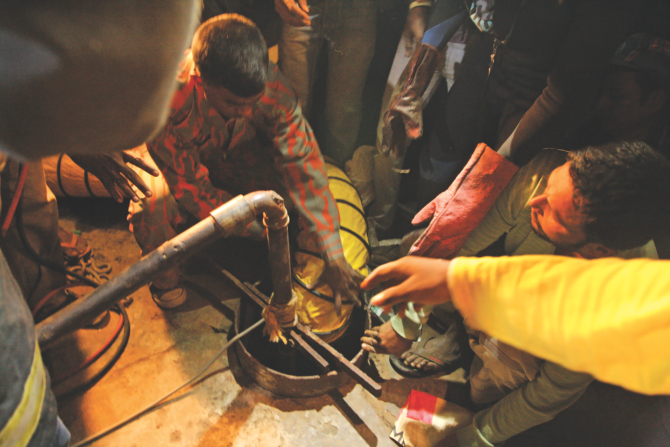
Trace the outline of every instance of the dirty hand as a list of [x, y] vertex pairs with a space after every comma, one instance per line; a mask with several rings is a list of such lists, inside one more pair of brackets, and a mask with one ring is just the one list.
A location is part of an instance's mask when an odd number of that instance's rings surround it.
[[414, 310], [419, 310], [421, 305], [445, 303], [451, 299], [447, 281], [447, 275], [450, 265], [450, 261], [412, 256], [408, 256], [381, 266], [374, 270], [361, 284], [361, 288], [370, 289], [383, 282], [388, 282], [395, 285], [372, 297], [371, 304], [381, 307], [388, 313], [393, 305], [400, 305], [400, 314], [404, 313], [406, 302], [414, 302]]
[[407, 17], [403, 34], [405, 41], [405, 45], [406, 49], [405, 56], [410, 57], [416, 46], [422, 39], [427, 26], [431, 8], [427, 6], [417, 6], [417, 7], [410, 9]]
[[285, 23], [295, 27], [308, 26], [312, 23], [311, 22], [308, 14], [309, 8], [307, 4], [307, 0], [275, 0], [275, 9]]
[[138, 188], [146, 197], [150, 197], [152, 193], [150, 189], [135, 171], [134, 172], [127, 164], [135, 165], [156, 178], [160, 175], [159, 171], [149, 165], [143, 160], [123, 151], [104, 154], [82, 154], [70, 155], [71, 160], [85, 170], [97, 177], [110, 194], [112, 198], [120, 203], [124, 198], [128, 198], [135, 202], [139, 202], [140, 199], [131, 186], [133, 185]]
[[326, 262], [325, 270], [317, 281], [308, 287], [311, 291], [323, 284], [327, 284], [331, 288], [335, 302], [335, 310], [337, 315], [341, 317], [341, 310], [343, 298], [356, 305], [361, 307], [361, 302], [358, 296], [360, 289], [360, 284], [364, 277], [350, 266], [343, 256], [335, 260]]
[[365, 331], [365, 336], [361, 338], [362, 345], [362, 349], [369, 352], [381, 354], [393, 354], [397, 356], [407, 351], [411, 348], [413, 341], [406, 339], [398, 334], [393, 328], [390, 322], [387, 322], [382, 325]]

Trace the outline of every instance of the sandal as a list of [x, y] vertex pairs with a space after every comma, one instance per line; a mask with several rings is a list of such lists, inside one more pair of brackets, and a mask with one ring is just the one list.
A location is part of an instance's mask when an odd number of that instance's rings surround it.
[[[444, 375], [450, 374], [462, 366], [467, 365], [471, 357], [469, 349], [465, 348], [464, 344], [467, 345], [467, 333], [459, 330], [459, 325], [451, 324], [449, 328], [444, 334], [414, 343], [411, 349], [400, 358], [394, 355], [390, 356], [390, 364], [400, 375], [413, 378], [420, 378], [432, 376], [437, 374]], [[437, 368], [427, 369], [414, 367], [405, 363], [406, 359], [414, 356], [415, 361], [425, 360], [426, 362], [435, 364]]]

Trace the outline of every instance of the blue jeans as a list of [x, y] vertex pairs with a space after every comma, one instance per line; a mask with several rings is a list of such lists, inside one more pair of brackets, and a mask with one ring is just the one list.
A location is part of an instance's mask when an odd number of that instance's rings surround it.
[[374, 53], [375, 46], [378, 0], [311, 0], [309, 4], [310, 26], [294, 27], [284, 23], [279, 43], [279, 66], [294, 90], [305, 115], [309, 120], [312, 104], [312, 94], [318, 55], [323, 45], [327, 43], [328, 69], [326, 83], [325, 120], [319, 140], [319, 144], [323, 154], [329, 156], [341, 167], [351, 158], [354, 151], [362, 114], [362, 94], [369, 66]]

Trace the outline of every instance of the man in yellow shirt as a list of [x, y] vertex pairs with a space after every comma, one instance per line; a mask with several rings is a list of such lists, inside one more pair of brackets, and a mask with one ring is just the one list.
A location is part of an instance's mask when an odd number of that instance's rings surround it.
[[[664, 158], [643, 143], [618, 143], [569, 154], [555, 150], [546, 150], [517, 174], [478, 228], [471, 234], [460, 255], [474, 255], [505, 235], [505, 253], [509, 255], [558, 253], [587, 258], [596, 258], [617, 255], [627, 257], [654, 256], [654, 248], [623, 253], [628, 249], [642, 245], [662, 230], [670, 215], [667, 205], [670, 201], [670, 168]], [[471, 370], [471, 396], [476, 403], [498, 402], [492, 407], [477, 414], [472, 425], [458, 433], [461, 445], [487, 446], [505, 441], [511, 436], [550, 419], [576, 401], [591, 380], [589, 376], [569, 371], [551, 362], [545, 362], [483, 333], [472, 333], [471, 345], [478, 356]], [[430, 309], [415, 310], [410, 306], [404, 318], [395, 317], [377, 333], [364, 339], [364, 349], [389, 352], [389, 347], [402, 351], [401, 336], [414, 335], [430, 313]], [[448, 334], [442, 342], [432, 343], [435, 350], [456, 351], [449, 343], [453, 334]], [[427, 366], [429, 354], [406, 359], [417, 366]]]
[[[670, 394], [670, 274], [670, 261], [605, 259], [591, 261], [557, 256], [521, 256], [492, 258], [458, 258], [454, 261], [409, 257], [379, 267], [363, 282], [362, 287], [368, 289], [385, 282], [397, 284], [372, 298], [371, 303], [390, 311], [392, 305], [404, 306], [410, 301], [416, 306], [437, 304], [451, 300], [470, 326], [483, 331], [516, 347], [575, 371], [583, 371], [600, 380], [644, 394]], [[659, 398], [633, 421], [628, 421], [616, 446], [670, 446], [670, 399]]]
[[[562, 254], [591, 259], [612, 256], [624, 258], [657, 257], [653, 242], [648, 242], [667, 225], [670, 213], [666, 204], [670, 202], [670, 167], [663, 157], [644, 143], [613, 143], [570, 153], [555, 149], [545, 149], [517, 173], [480, 224], [469, 236], [458, 256], [474, 256], [504, 236], [504, 254], [510, 256], [533, 254]], [[427, 321], [431, 308], [416, 312], [410, 306], [404, 317], [394, 316], [391, 321], [380, 329], [380, 344], [374, 347], [377, 352], [400, 353], [407, 351], [411, 342], [419, 337], [421, 325]], [[428, 370], [435, 369], [436, 365], [409, 354], [405, 362]]]

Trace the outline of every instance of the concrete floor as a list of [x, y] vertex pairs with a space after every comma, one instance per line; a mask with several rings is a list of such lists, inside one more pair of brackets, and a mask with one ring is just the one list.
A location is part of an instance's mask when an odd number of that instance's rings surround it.
[[[255, 386], [242, 387], [235, 381], [225, 354], [210, 369], [206, 376], [195, 385], [184, 390], [157, 409], [93, 444], [97, 446], [143, 446], [160, 445], [189, 446], [394, 446], [388, 435], [401, 407], [412, 388], [444, 397], [448, 382], [443, 379], [403, 380], [389, 371], [384, 357], [370, 359], [371, 366], [384, 380], [382, 399], [376, 399], [358, 385], [348, 384], [336, 392], [319, 397], [302, 399], [276, 397]], [[233, 313], [239, 297], [233, 288], [204, 275], [188, 278], [209, 292], [208, 298], [216, 297], [223, 305], [216, 303], [218, 310], [206, 299], [191, 290], [188, 303], [177, 311], [163, 312], [152, 301], [147, 287], [140, 288], [126, 303], [131, 325], [130, 341], [122, 357], [103, 379], [85, 393], [59, 400], [59, 413], [72, 434], [73, 444], [121, 420], [189, 379], [226, 343]], [[94, 200], [61, 200], [61, 226], [69, 230], [80, 230], [94, 251], [94, 261], [111, 263], [115, 275], [139, 259], [139, 249], [127, 227], [124, 208], [106, 199]], [[72, 368], [104, 342], [115, 327], [118, 316], [112, 313], [110, 323], [101, 330], [85, 329], [65, 338], [44, 354], [54, 377]], [[58, 396], [94, 373], [112, 354], [113, 348], [92, 367], [53, 389]], [[463, 370], [449, 378], [462, 381]]]

